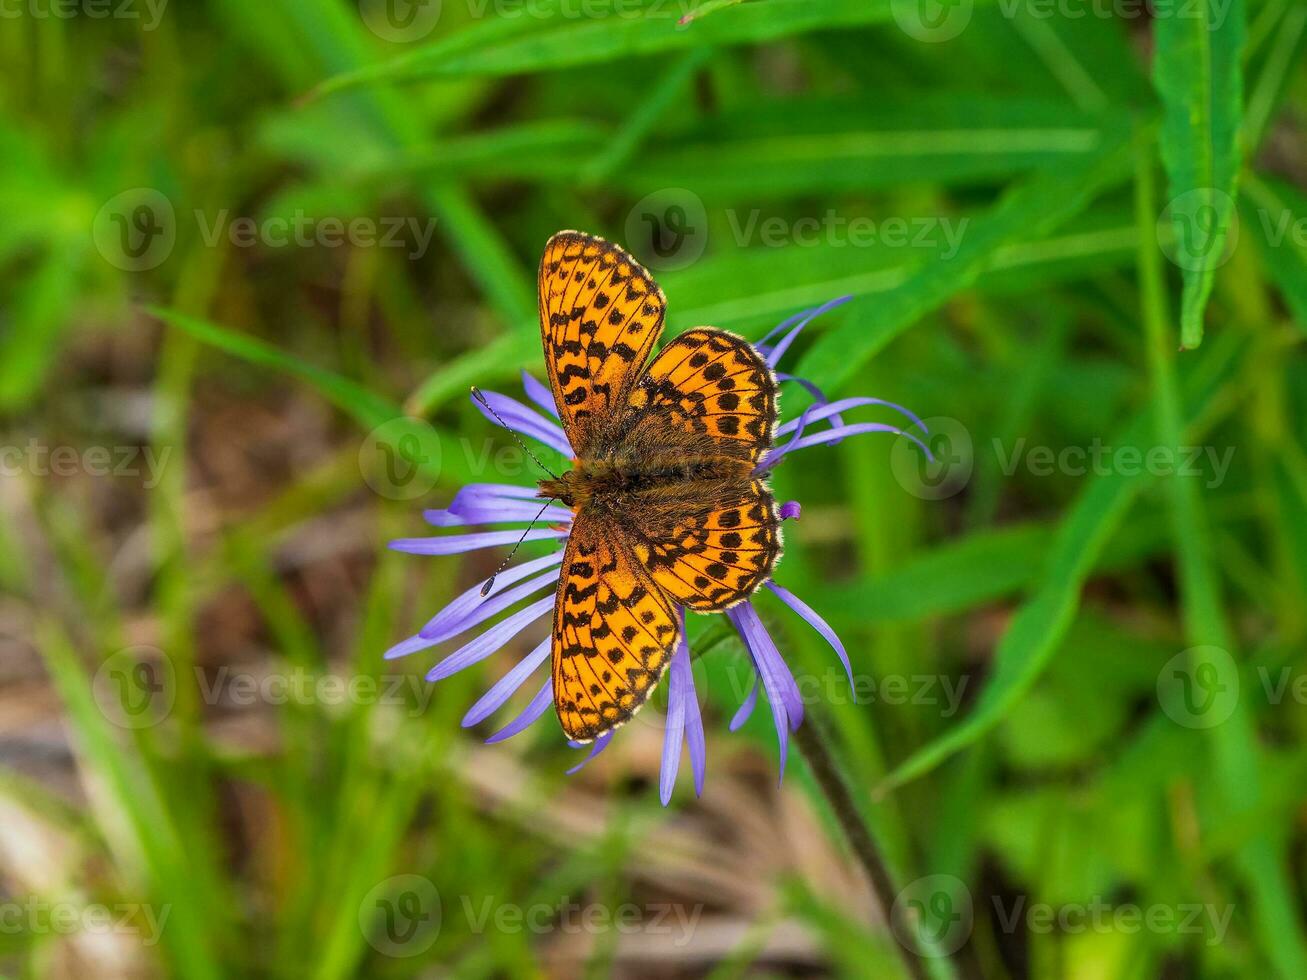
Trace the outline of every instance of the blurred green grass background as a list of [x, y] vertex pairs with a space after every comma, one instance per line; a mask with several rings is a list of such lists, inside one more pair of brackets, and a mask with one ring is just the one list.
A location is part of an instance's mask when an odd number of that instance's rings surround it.
[[[458, 719], [528, 644], [431, 688], [420, 680], [434, 655], [385, 664], [380, 655], [498, 561], [410, 558], [384, 550], [467, 480], [535, 478], [465, 399], [469, 383], [514, 392], [523, 367], [542, 377], [532, 276], [550, 233], [578, 227], [621, 242], [651, 267], [669, 297], [669, 333], [706, 322], [757, 338], [785, 316], [845, 293], [854, 301], [815, 322], [788, 362], [834, 396], [877, 394], [936, 422], [934, 469], [873, 436], [814, 451], [777, 473], [778, 494], [805, 504], [777, 578], [825, 614], [849, 645], [861, 686], [855, 700], [821, 641], [787, 616], [768, 621], [833, 734], [868, 822], [913, 895], [948, 899], [929, 911], [955, 955], [928, 964], [934, 977], [1307, 977], [1303, 924], [1307, 526], [1303, 328], [1307, 320], [1307, 79], [1302, 60], [1307, 8], [1291, 0], [1165, 5], [907, 0], [767, 0], [691, 9], [670, 0], [134, 2], [10, 2], [0, 8], [0, 645], [0, 972], [41, 977], [899, 976], [894, 936], [859, 878], [799, 758], [780, 788], [767, 712], [728, 734], [747, 677], [738, 643], [724, 639], [699, 661], [710, 749], [707, 792], [657, 806], [658, 705], [581, 774], [550, 720], [498, 747]], [[428, 421], [421, 479], [389, 490], [380, 472], [403, 413]]]

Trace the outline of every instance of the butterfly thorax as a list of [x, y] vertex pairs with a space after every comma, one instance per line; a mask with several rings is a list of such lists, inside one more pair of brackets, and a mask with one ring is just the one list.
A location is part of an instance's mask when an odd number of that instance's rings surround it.
[[538, 497], [556, 499], [574, 510], [597, 509], [620, 516], [623, 509], [692, 487], [747, 480], [752, 466], [748, 461], [726, 455], [695, 452], [684, 446], [673, 446], [662, 450], [632, 451], [628, 446], [596, 460], [580, 460], [575, 468], [562, 474], [560, 478], [540, 481]]

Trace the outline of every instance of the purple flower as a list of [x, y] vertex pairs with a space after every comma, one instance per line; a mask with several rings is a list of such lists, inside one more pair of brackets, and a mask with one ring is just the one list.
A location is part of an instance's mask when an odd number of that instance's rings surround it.
[[[455, 598], [414, 635], [391, 648], [384, 656], [392, 659], [459, 638], [461, 645], [429, 671], [427, 680], [438, 681], [490, 656], [552, 612], [566, 538], [574, 514], [564, 506], [547, 506], [540, 518], [550, 526], [531, 529], [526, 541], [557, 539], [560, 547], [552, 553], [503, 569], [483, 596], [481, 582]], [[761, 690], [769, 705], [778, 738], [781, 777], [784, 771], [789, 735], [804, 719], [803, 701], [794, 678], [750, 598], [724, 612], [741, 637], [756, 672], [755, 684], [729, 725], [735, 731], [751, 716]], [[846, 398], [832, 402], [811, 382], [778, 372], [779, 381], [799, 384], [814, 401], [800, 416], [777, 427], [777, 444], [756, 467], [759, 474], [773, 469], [794, 452], [862, 433], [887, 432], [911, 439], [929, 456], [929, 449], [915, 436], [887, 423], [845, 423], [843, 413], [858, 407], [879, 406], [897, 410], [924, 433], [926, 427], [908, 410], [877, 398]], [[688, 744], [696, 794], [701, 794], [706, 764], [705, 739], [684, 627], [670, 663], [667, 707], [659, 791], [664, 806], [671, 798], [684, 746]], [[439, 528], [527, 523], [541, 510], [535, 488], [500, 484], [472, 484], [461, 488], [447, 508], [424, 511], [425, 520]], [[524, 730], [552, 708], [552, 678], [533, 681], [550, 658], [550, 636], [546, 636], [471, 707], [461, 722], [466, 727], [477, 725], [502, 708], [525, 683], [541, 684], [526, 708], [486, 740], [497, 743]], [[472, 399], [484, 415], [571, 457], [573, 453], [559, 423], [551, 391], [523, 371], [524, 392], [536, 408], [499, 393], [484, 392], [489, 409]], [[449, 555], [516, 543], [520, 528], [450, 534], [392, 541], [391, 548], [416, 554]], [[773, 369], [812, 318], [851, 299], [844, 296], [782, 322], [756, 346]], [[850, 660], [836, 633], [814, 609], [780, 585], [768, 580], [764, 585], [830, 644], [853, 681]], [[615, 733], [598, 736], [574, 772], [605, 749]], [[782, 520], [799, 519], [800, 503], [790, 500], [779, 509]]]

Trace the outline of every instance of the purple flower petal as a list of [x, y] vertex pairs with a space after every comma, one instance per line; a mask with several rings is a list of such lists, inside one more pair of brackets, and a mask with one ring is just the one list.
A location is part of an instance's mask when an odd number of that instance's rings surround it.
[[602, 734], [595, 739], [589, 752], [582, 761], [577, 764], [566, 771], [565, 775], [572, 775], [579, 771], [593, 759], [606, 749], [612, 738], [614, 732], [611, 730]]
[[[800, 385], [813, 397], [815, 404], [820, 405], [828, 404], [830, 400], [818, 386], [803, 378], [779, 372], [776, 376], [778, 381], [782, 382], [791, 381]], [[831, 426], [837, 426], [844, 424], [841, 415], [831, 416]]]
[[537, 668], [549, 658], [552, 645], [552, 635], [543, 639], [538, 646], [495, 683], [467, 712], [461, 722], [463, 727], [471, 727], [479, 723], [503, 706]]
[[[488, 420], [498, 425], [502, 419], [503, 424], [522, 435], [534, 438], [569, 458], [574, 454], [561, 427], [551, 420], [541, 417], [536, 411], [508, 396], [490, 391], [482, 391], [489, 408], [473, 396], [472, 402]], [[498, 420], [493, 413], [498, 413]]]
[[779, 767], [782, 778], [786, 760], [789, 730], [801, 723], [803, 715], [802, 698], [792, 675], [750, 601], [746, 601], [727, 610], [726, 614], [736, 626], [752, 656], [760, 674], [771, 708], [778, 738], [780, 760]]
[[441, 641], [428, 639], [418, 634], [405, 639], [389, 648], [383, 655], [384, 660], [393, 660], [436, 645]]
[[514, 720], [485, 740], [487, 744], [497, 743], [520, 733], [541, 717], [553, 703], [552, 678], [546, 680], [528, 705]]
[[931, 455], [931, 449], [916, 436], [880, 422], [856, 422], [851, 425], [841, 426], [808, 435], [784, 448], [784, 452], [792, 452], [796, 449], [805, 449], [811, 446], [819, 446], [823, 443], [839, 442], [844, 436], [865, 433], [892, 433], [915, 442], [928, 459], [935, 463], [935, 456]]
[[792, 519], [797, 520], [801, 517], [801, 504], [797, 501], [788, 501], [782, 505], [779, 512], [781, 520], [788, 520]]
[[484, 597], [481, 593], [484, 583], [479, 583], [458, 596], [442, 609], [423, 629], [423, 633], [430, 632], [434, 635], [437, 630], [450, 623], [463, 619], [492, 597], [497, 595], [515, 583], [542, 569], [561, 564], [565, 551], [560, 549], [545, 556], [517, 565], [506, 568], [496, 575], [491, 591]]
[[[694, 686], [692, 671], [687, 671], [688, 675], [689, 694], [686, 700], [685, 715], [685, 734], [690, 756], [696, 796], [701, 798], [706, 771], [706, 745], [702, 718]], [[688, 664], [689, 657], [687, 648], [686, 660]]]
[[554, 606], [554, 597], [550, 595], [522, 609], [498, 623], [453, 653], [430, 670], [426, 676], [428, 681], [439, 681], [487, 657], [504, 646], [507, 642]]
[[774, 368], [793, 342], [811, 320], [825, 312], [844, 304], [853, 299], [850, 294], [830, 301], [808, 312], [792, 330], [771, 349], [766, 358], [768, 365]]
[[528, 399], [557, 419], [559, 414], [555, 400], [550, 389], [523, 369], [522, 374], [523, 387]]
[[806, 408], [796, 423], [796, 427], [790, 439], [783, 445], [772, 449], [765, 454], [756, 465], [753, 472], [755, 475], [763, 473], [772, 468], [789, 452], [795, 447], [803, 436], [809, 418], [823, 407], [815, 404]]
[[789, 317], [768, 331], [760, 340], [755, 343], [755, 348], [761, 351], [767, 351], [771, 349], [770, 340], [784, 331], [793, 324], [808, 316], [814, 308], [810, 308], [801, 311]]
[[686, 700], [694, 697], [693, 679], [690, 670], [688, 651], [682, 643], [675, 650], [671, 661], [668, 706], [660, 770], [660, 799], [665, 807], [670, 801], [678, 772], [684, 733], [686, 713]]
[[835, 651], [844, 665], [851, 689], [854, 685], [853, 675], [850, 661], [843, 644], [833, 629], [818, 613], [791, 592], [772, 581], [767, 581], [766, 586], [820, 634]]
[[455, 513], [462, 513], [464, 508], [481, 508], [501, 501], [521, 499], [537, 499], [538, 488], [513, 484], [485, 483], [471, 483], [463, 486], [455, 495], [448, 508]]
[[735, 732], [746, 723], [756, 706], [760, 687], [760, 678], [755, 671], [754, 683], [748, 695], [728, 725], [730, 731]]
[[531, 541], [562, 538], [570, 534], [568, 530], [536, 529], [527, 532], [525, 536], [518, 530], [497, 531], [422, 538], [398, 539], [390, 542], [388, 546], [393, 550], [415, 554], [430, 555], [446, 555], [462, 553], [507, 544], [515, 544], [518, 540]]
[[468, 525], [505, 523], [540, 520], [547, 524], [571, 522], [574, 515], [570, 509], [559, 506], [547, 506], [544, 499], [534, 499], [530, 501], [506, 501], [481, 507], [464, 507], [456, 511], [452, 508], [423, 510], [423, 517], [431, 525], [441, 527]]
[[[801, 429], [804, 425], [819, 421], [849, 409], [866, 406], [882, 406], [890, 408], [901, 413], [924, 432], [928, 432], [924, 423], [911, 411], [899, 405], [879, 398], [863, 397], [853, 397], [831, 402], [814, 405], [799, 418], [785, 423], [777, 429], [777, 434], [782, 435]], [[836, 421], [835, 426], [843, 424]]]
[[462, 616], [457, 618], [439, 614], [418, 632], [421, 637], [439, 642], [449, 639], [487, 620], [546, 587], [552, 587], [561, 575], [561, 568], [554, 568], [518, 586], [488, 599]]

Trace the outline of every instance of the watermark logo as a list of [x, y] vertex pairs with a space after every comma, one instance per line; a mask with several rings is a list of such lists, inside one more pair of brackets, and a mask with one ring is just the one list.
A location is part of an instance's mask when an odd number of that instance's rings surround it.
[[649, 247], [640, 251], [649, 266], [656, 271], [671, 271], [691, 265], [701, 257], [707, 245], [708, 223], [705, 206], [699, 196], [684, 188], [664, 188], [647, 195], [637, 202], [628, 214], [625, 224], [625, 239], [626, 243], [649, 242]]
[[1240, 680], [1237, 666], [1230, 654], [1220, 647], [1205, 645], [1185, 650], [1170, 659], [1158, 674], [1156, 687], [1158, 700], [1165, 713], [1174, 721], [1188, 728], [1205, 729], [1214, 727], [1226, 721], [1236, 709], [1240, 694]]
[[391, 500], [410, 500], [428, 493], [439, 479], [441, 462], [441, 444], [437, 432], [423, 420], [409, 417], [397, 417], [371, 431], [360, 446], [359, 465], [363, 478], [376, 493]]
[[120, 649], [104, 660], [93, 678], [93, 695], [104, 716], [112, 723], [124, 729], [141, 729], [157, 724], [169, 715], [176, 701], [176, 673], [171, 661], [160, 649], [144, 645], [136, 645]]
[[380, 39], [394, 43], [407, 43], [422, 39], [431, 33], [439, 22], [442, 6], [441, 0], [360, 0], [359, 7], [361, 16], [366, 26]]
[[368, 944], [384, 955], [399, 958], [417, 956], [431, 948], [439, 936], [442, 911], [440, 897], [435, 885], [427, 878], [414, 874], [403, 874], [388, 878], [374, 886], [367, 894], [360, 905], [358, 919], [360, 928]]
[[973, 0], [891, 0], [891, 13], [899, 27], [909, 36], [919, 41], [930, 43], [946, 42], [960, 35], [970, 22], [974, 5]]
[[940, 500], [954, 496], [967, 485], [974, 467], [974, 447], [969, 430], [957, 420], [949, 417], [937, 416], [923, 420], [928, 433], [921, 436], [934, 458], [927, 457], [913, 441], [901, 436], [896, 439], [890, 453], [891, 470], [901, 486], [913, 495], [925, 500]]
[[1228, 261], [1238, 241], [1239, 219], [1232, 198], [1217, 188], [1197, 188], [1178, 196], [1170, 202], [1159, 217], [1156, 226], [1157, 241], [1163, 252], [1175, 265], [1187, 271], [1199, 271], [1216, 268]]
[[973, 922], [973, 906], [970, 892], [963, 881], [953, 875], [935, 874], [916, 879], [900, 891], [890, 911], [890, 927], [897, 941], [910, 951], [924, 957], [941, 957], [953, 953], [965, 943], [971, 934]]
[[106, 261], [123, 271], [146, 271], [156, 268], [170, 256], [176, 241], [176, 215], [171, 201], [155, 188], [139, 187], [121, 192], [106, 202], [96, 215], [93, 224], [93, 238], [97, 249]]

